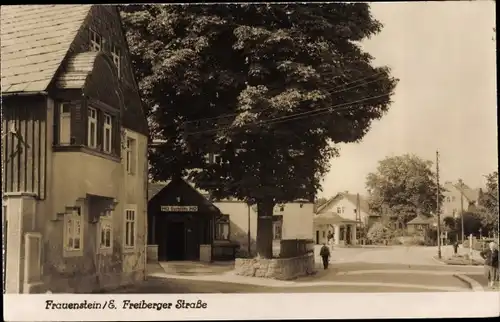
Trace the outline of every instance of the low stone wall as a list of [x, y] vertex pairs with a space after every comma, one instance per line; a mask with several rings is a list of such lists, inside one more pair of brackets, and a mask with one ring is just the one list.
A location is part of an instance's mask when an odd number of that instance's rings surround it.
[[239, 258], [235, 259], [235, 271], [236, 275], [269, 278], [281, 280], [289, 280], [297, 278], [297, 277], [309, 275], [314, 273], [314, 254], [308, 254], [302, 256], [290, 258], [256, 259], [258, 258], [247, 259]]

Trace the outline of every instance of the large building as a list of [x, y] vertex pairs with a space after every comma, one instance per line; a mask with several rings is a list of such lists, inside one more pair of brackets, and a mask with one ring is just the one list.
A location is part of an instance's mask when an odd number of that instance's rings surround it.
[[334, 243], [337, 245], [352, 244], [357, 244], [358, 228], [369, 228], [372, 224], [380, 219], [380, 216], [371, 211], [367, 199], [363, 196], [345, 191], [337, 194], [322, 205], [318, 207], [314, 216], [314, 239], [317, 245], [327, 242], [327, 237], [330, 232], [334, 237]]
[[134, 282], [144, 278], [146, 257], [147, 157], [148, 129], [132, 68], [128, 47], [117, 7], [104, 5], [12, 5], [1, 7], [2, 162], [3, 206], [7, 227], [6, 282], [5, 288], [7, 293], [60, 292], [87, 292]]
[[443, 185], [445, 190], [443, 191], [444, 199], [442, 205], [442, 217], [451, 217], [456, 218], [460, 216], [462, 208], [466, 212], [469, 208], [469, 206], [477, 206], [478, 201], [479, 197], [479, 189], [473, 189], [463, 183], [459, 182], [454, 183], [450, 181], [446, 181]]

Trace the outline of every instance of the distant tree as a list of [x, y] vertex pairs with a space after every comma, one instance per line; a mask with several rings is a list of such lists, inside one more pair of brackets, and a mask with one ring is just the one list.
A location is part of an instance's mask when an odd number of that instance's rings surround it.
[[321, 206], [325, 204], [328, 200], [327, 198], [322, 197], [317, 199], [316, 198], [314, 205], [315, 212], [320, 206]]
[[[320, 187], [321, 178], [328, 170], [330, 159], [337, 155], [336, 143], [359, 142], [369, 130], [372, 121], [381, 118], [388, 110], [396, 83], [387, 67], [375, 67], [372, 63], [373, 58], [362, 48], [360, 41], [378, 33], [383, 25], [372, 17], [367, 3], [296, 4], [218, 4], [185, 6], [167, 5], [132, 5], [123, 7], [123, 19], [138, 81], [143, 99], [150, 108], [151, 130], [154, 136], [164, 141], [150, 153], [151, 171], [155, 180], [164, 180], [174, 176], [190, 175], [196, 186], [209, 191], [215, 198], [231, 197], [257, 204], [257, 252], [260, 257], [272, 257], [272, 212], [275, 204], [301, 199], [311, 199]], [[215, 163], [207, 164], [203, 158], [208, 152], [217, 152], [221, 158]]]
[[[407, 154], [400, 156], [388, 157], [380, 161], [376, 172], [368, 174], [366, 184], [368, 190], [370, 195], [369, 203], [371, 208], [376, 212], [381, 213], [388, 212], [393, 216], [406, 225], [419, 211], [424, 215], [428, 215], [436, 212], [436, 201], [437, 187], [431, 161], [424, 160], [414, 155]], [[444, 196], [441, 193], [440, 202], [441, 205]]]
[[488, 232], [491, 232], [498, 236], [499, 224], [499, 205], [498, 200], [499, 196], [498, 183], [498, 171], [493, 172], [493, 173], [486, 175], [487, 182], [486, 185], [486, 191], [480, 191], [479, 197], [478, 204], [481, 209], [481, 218], [482, 224]]

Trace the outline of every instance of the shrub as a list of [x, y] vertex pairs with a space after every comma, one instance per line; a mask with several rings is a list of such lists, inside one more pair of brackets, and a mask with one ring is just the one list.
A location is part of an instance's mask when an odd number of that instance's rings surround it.
[[386, 240], [390, 238], [390, 232], [388, 228], [382, 224], [378, 222], [373, 225], [370, 228], [367, 233], [367, 237], [371, 242], [376, 244], [378, 243], [382, 243]]

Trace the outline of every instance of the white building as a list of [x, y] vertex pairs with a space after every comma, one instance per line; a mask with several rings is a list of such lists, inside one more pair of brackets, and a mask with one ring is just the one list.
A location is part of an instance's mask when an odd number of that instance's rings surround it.
[[[314, 224], [314, 239], [317, 244], [327, 243], [327, 237], [330, 232], [334, 234], [334, 242], [336, 245], [357, 244], [357, 229], [371, 226], [375, 221], [379, 220], [380, 216], [371, 212], [366, 198], [355, 194], [351, 194], [346, 191], [338, 194], [319, 207], [317, 210], [313, 220]], [[358, 206], [360, 210], [359, 217], [357, 213]]]

